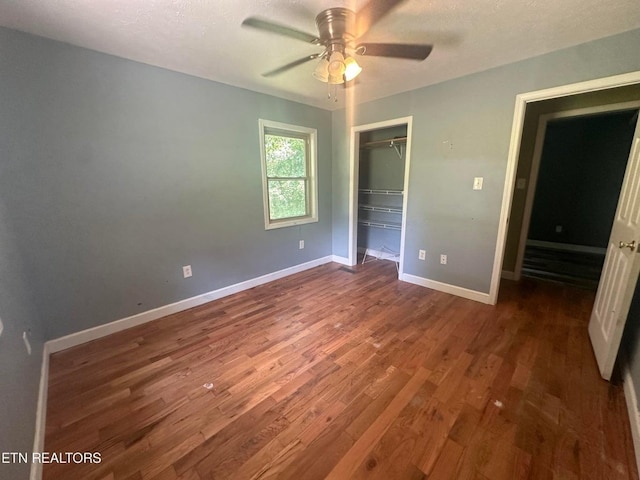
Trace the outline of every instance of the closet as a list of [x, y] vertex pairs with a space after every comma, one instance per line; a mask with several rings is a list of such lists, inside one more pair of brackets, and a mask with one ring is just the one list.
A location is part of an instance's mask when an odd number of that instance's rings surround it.
[[358, 167], [357, 244], [359, 257], [362, 263], [375, 259], [385, 259], [394, 261], [398, 265], [400, 259], [401, 237], [404, 214], [403, 210], [407, 132], [406, 124], [392, 127], [360, 132]]

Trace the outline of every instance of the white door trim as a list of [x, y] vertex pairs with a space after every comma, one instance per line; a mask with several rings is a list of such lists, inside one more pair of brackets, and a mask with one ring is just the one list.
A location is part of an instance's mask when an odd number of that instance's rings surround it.
[[640, 108], [640, 101], [629, 101], [620, 103], [588, 107], [544, 114], [540, 115], [538, 125], [529, 179], [527, 183], [527, 190], [523, 214], [522, 223], [514, 272], [514, 280], [520, 280], [524, 256], [531, 218], [533, 205], [535, 198], [535, 193], [546, 132], [547, 125], [549, 121], [563, 118], [578, 117], [610, 112], [636, 109]]
[[640, 83], [640, 71], [623, 74], [536, 91], [520, 94], [516, 96], [511, 135], [500, 216], [489, 296], [489, 303], [495, 304], [497, 300], [504, 254], [512, 196], [515, 184], [515, 176], [522, 135], [526, 105], [531, 102], [596, 91], [636, 84]]
[[412, 128], [413, 115], [369, 124], [354, 126], [351, 127], [350, 139], [350, 166], [349, 201], [349, 264], [354, 266], [357, 262], [357, 236], [358, 180], [359, 170], [358, 166], [359, 156], [359, 142], [360, 132], [390, 127], [407, 125], [407, 140], [405, 150], [405, 161], [403, 209], [401, 232], [399, 272], [399, 276], [402, 276], [404, 272], [404, 253], [405, 245], [409, 179], [410, 168]]

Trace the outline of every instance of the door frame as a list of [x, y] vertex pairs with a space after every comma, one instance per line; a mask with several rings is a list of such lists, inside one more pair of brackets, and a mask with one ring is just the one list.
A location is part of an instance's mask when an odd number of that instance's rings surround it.
[[349, 252], [348, 261], [349, 265], [355, 265], [357, 261], [357, 225], [359, 162], [360, 132], [407, 125], [407, 138], [405, 150], [405, 164], [403, 194], [403, 209], [401, 225], [400, 256], [398, 270], [399, 278], [404, 274], [404, 259], [408, 197], [412, 130], [413, 115], [364, 125], [352, 126], [350, 132], [350, 172], [349, 195]]
[[611, 112], [640, 109], [640, 100], [568, 110], [544, 114], [540, 115], [538, 125], [527, 188], [523, 213], [522, 224], [519, 239], [516, 261], [513, 273], [513, 279], [517, 281], [520, 280], [526, 246], [530, 225], [539, 171], [548, 121], [564, 118], [571, 118], [596, 115]]
[[489, 296], [489, 304], [496, 304], [498, 296], [509, 220], [511, 210], [512, 198], [515, 186], [517, 168], [527, 103], [534, 102], [556, 98], [632, 85], [640, 83], [640, 71], [602, 78], [520, 94], [516, 96], [514, 113], [510, 140], [500, 216]]

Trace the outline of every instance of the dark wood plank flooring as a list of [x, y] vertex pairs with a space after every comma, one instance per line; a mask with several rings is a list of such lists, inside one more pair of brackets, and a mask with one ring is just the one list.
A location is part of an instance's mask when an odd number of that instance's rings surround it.
[[498, 306], [489, 306], [398, 281], [394, 263], [377, 261], [347, 269], [336, 264], [323, 266], [52, 355], [51, 359], [45, 449], [50, 452], [97, 451], [103, 456], [100, 464], [51, 464], [44, 467], [44, 479], [156, 480], [376, 478], [385, 479], [638, 479], [622, 386], [600, 379], [586, 333], [593, 292], [527, 280], [519, 284], [503, 282]]

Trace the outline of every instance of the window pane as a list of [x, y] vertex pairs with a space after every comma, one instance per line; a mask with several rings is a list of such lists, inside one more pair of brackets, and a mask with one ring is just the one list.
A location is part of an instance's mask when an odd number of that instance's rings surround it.
[[269, 215], [271, 220], [303, 216], [307, 214], [306, 201], [306, 180], [268, 180], [269, 207]]
[[306, 168], [305, 141], [299, 138], [295, 138], [266, 134], [265, 137], [265, 146], [266, 168], [268, 177], [302, 177], [306, 176]]

